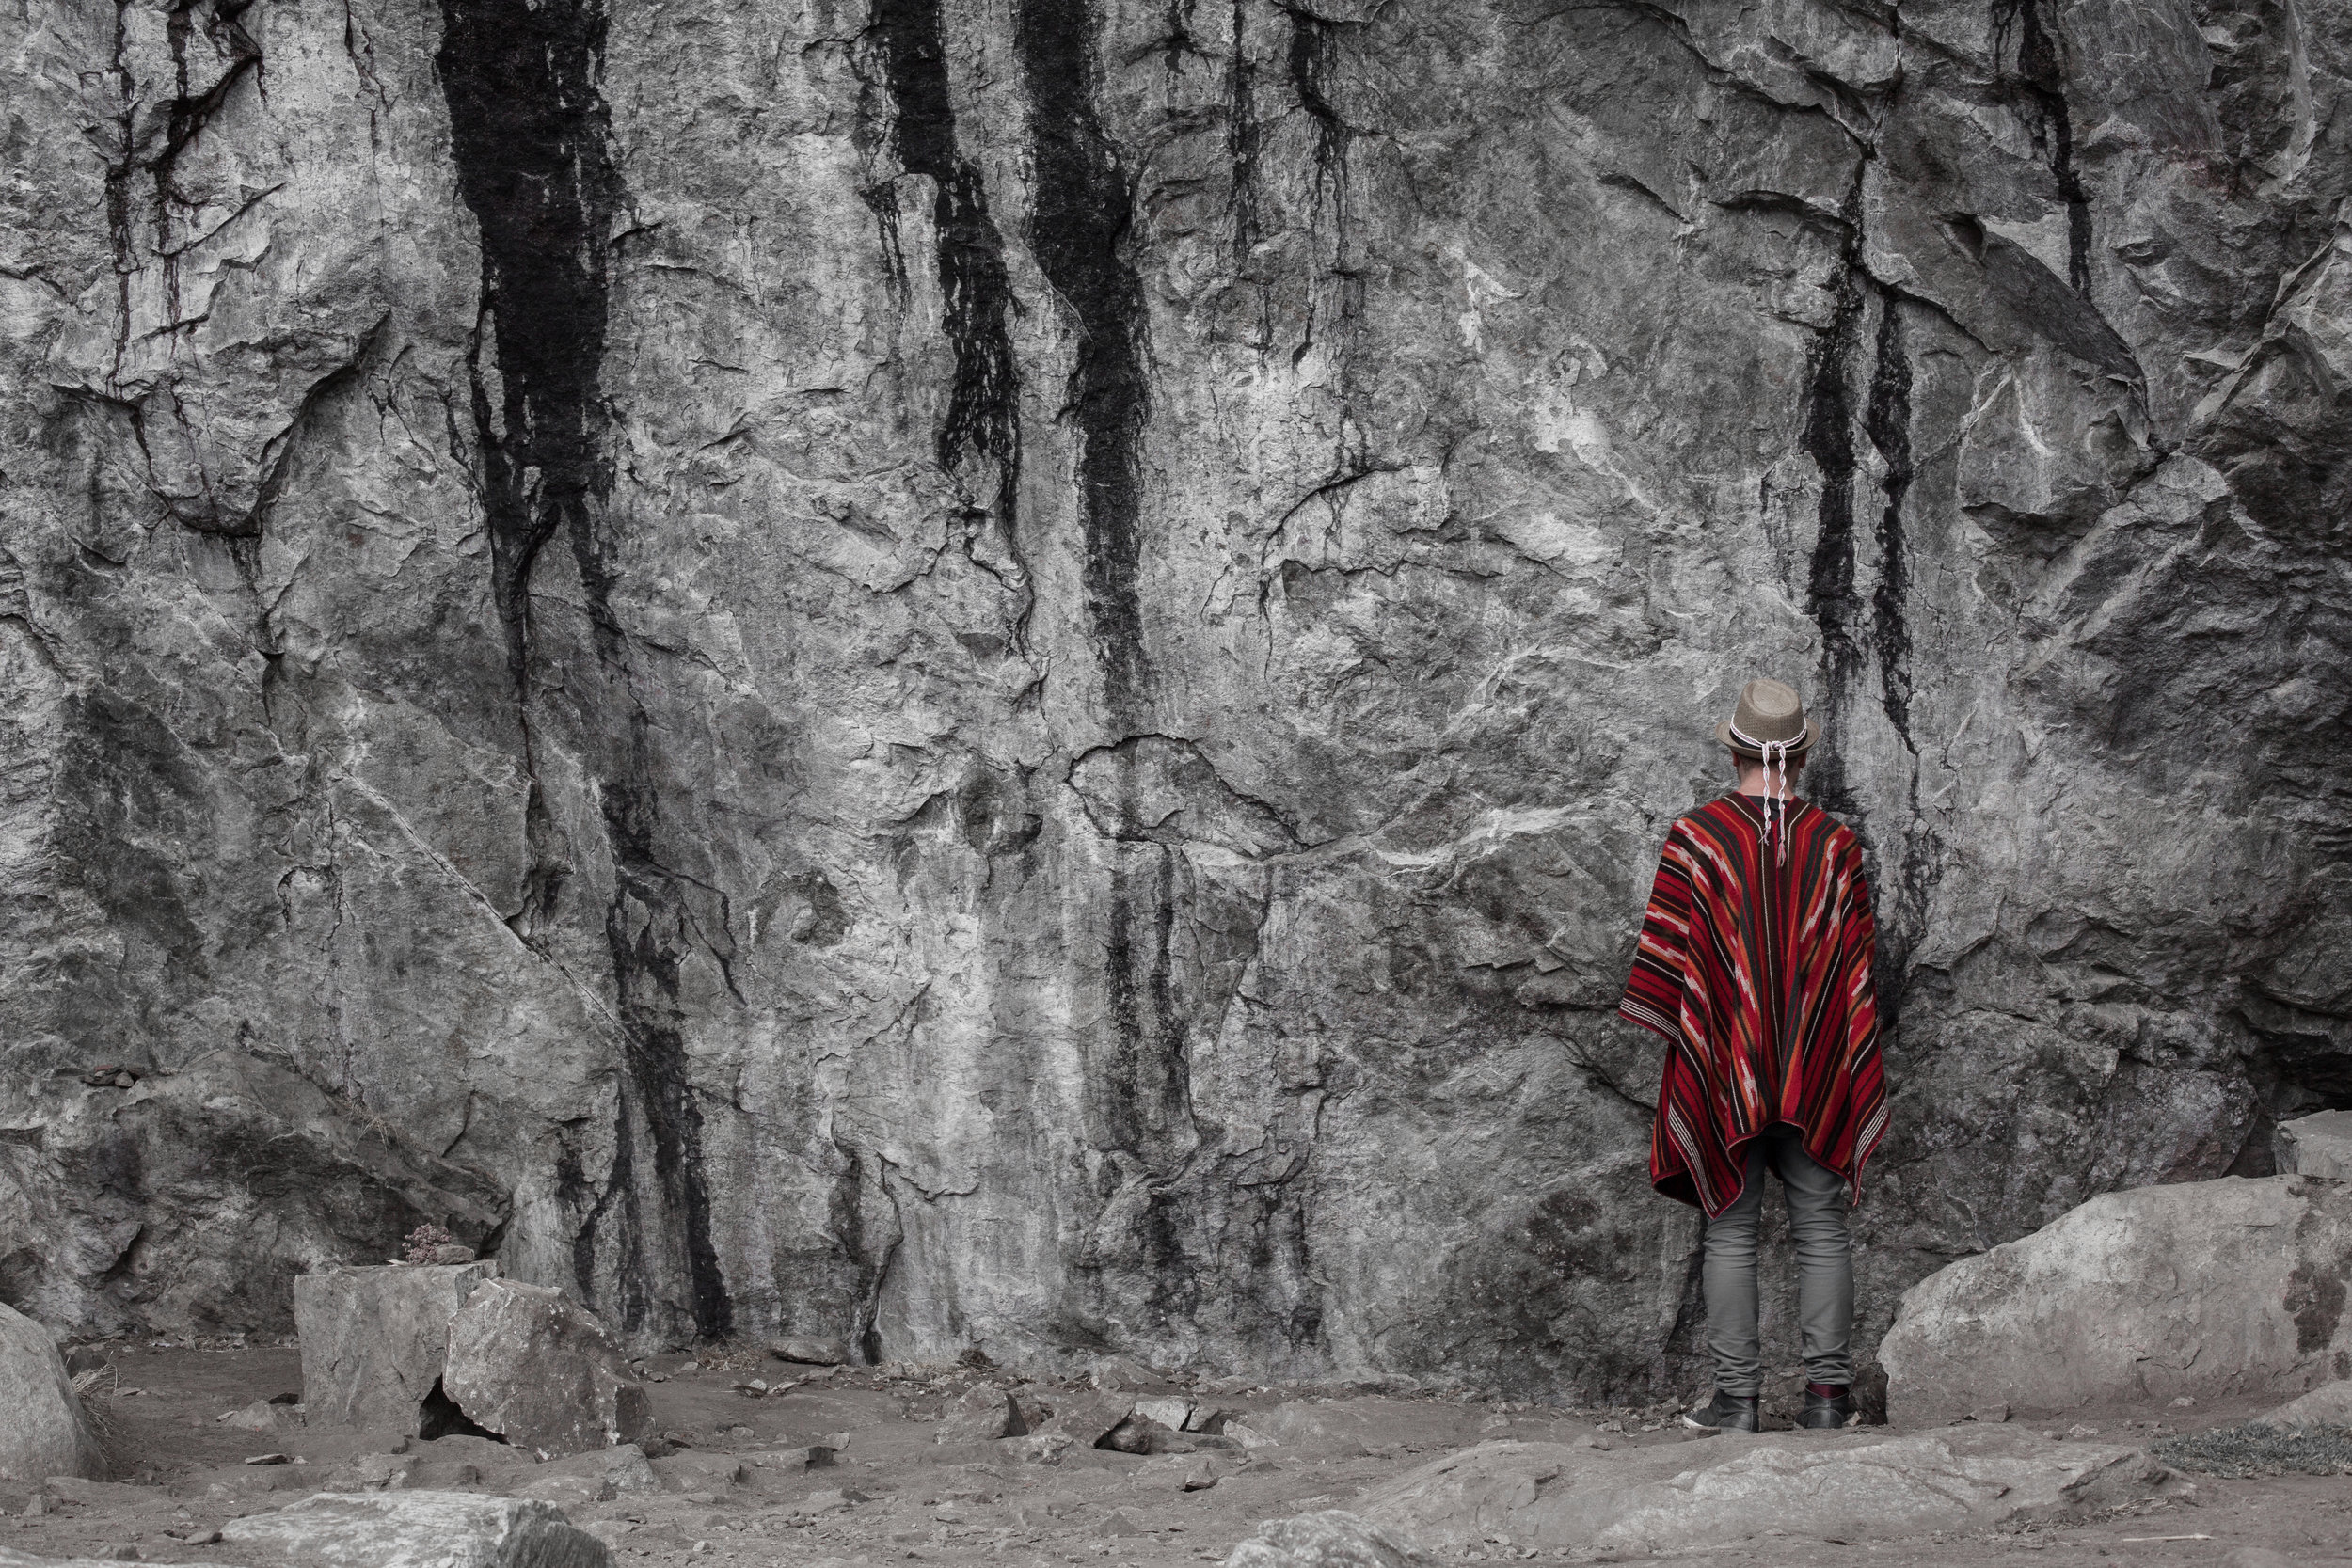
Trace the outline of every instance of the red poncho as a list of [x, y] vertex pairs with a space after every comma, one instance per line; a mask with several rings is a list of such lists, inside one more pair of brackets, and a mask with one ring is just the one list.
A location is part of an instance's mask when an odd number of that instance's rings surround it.
[[1793, 1124], [1813, 1159], [1848, 1180], [1858, 1202], [1862, 1169], [1886, 1126], [1885, 1087], [1879, 1051], [1873, 978], [1874, 918], [1858, 840], [1849, 829], [1804, 800], [1789, 800], [1785, 822], [1759, 799], [1736, 793], [1695, 809], [1672, 823], [1619, 1014], [1670, 1042], [1652, 1139], [1651, 1176], [1656, 1189], [1718, 1216], [1741, 1195], [1746, 1144], [1773, 1124]]

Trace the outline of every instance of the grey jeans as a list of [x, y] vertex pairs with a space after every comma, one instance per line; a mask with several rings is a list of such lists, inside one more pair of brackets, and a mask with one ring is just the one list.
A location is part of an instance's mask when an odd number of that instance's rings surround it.
[[1799, 1316], [1807, 1377], [1811, 1382], [1840, 1386], [1850, 1385], [1853, 1287], [1843, 1180], [1806, 1155], [1800, 1129], [1783, 1123], [1768, 1130], [1747, 1147], [1744, 1190], [1729, 1210], [1705, 1226], [1703, 1279], [1709, 1347], [1716, 1365], [1716, 1388], [1743, 1399], [1760, 1394], [1761, 1374], [1756, 1264], [1757, 1231], [1767, 1166], [1780, 1176], [1796, 1248]]

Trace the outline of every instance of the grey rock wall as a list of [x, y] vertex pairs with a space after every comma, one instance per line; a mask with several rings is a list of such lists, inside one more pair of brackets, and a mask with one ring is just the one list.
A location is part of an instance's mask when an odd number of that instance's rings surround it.
[[1879, 885], [1898, 1117], [1863, 1212], [1866, 1342], [1910, 1282], [2114, 1187], [2264, 1169], [2274, 1117], [2352, 1100], [2344, 454], [2352, 448], [2352, 17], [2306, 0], [1533, 5], [1514, 0], [714, 0], [601, 8], [592, 0], [31, 0], [0, 18], [8, 87], [0, 206], [0, 1295], [60, 1324], [282, 1328], [296, 1268], [377, 1259], [426, 1217], [493, 1251], [512, 1277], [571, 1288], [640, 1344], [776, 1331], [847, 1337], [866, 1354], [1055, 1360], [1095, 1353], [1295, 1375], [1381, 1370], [1599, 1395], [1684, 1377], [1694, 1347], [1693, 1216], [1647, 1193], [1643, 1164], [1656, 1049], [1610, 1015], [1664, 823], [1724, 783], [1708, 729], [1751, 673], [1798, 680], [1828, 724], [1813, 792], [1864, 832]]

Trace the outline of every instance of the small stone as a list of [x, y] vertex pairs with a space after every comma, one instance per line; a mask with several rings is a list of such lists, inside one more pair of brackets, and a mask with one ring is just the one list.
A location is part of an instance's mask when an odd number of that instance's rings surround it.
[[1151, 1387], [1163, 1382], [1156, 1375], [1134, 1361], [1122, 1357], [1107, 1356], [1098, 1358], [1090, 1365], [1089, 1381], [1095, 1389], [1105, 1392], [1128, 1392]]
[[1228, 1418], [1222, 1425], [1221, 1435], [1238, 1442], [1247, 1449], [1256, 1449], [1278, 1446], [1276, 1439], [1245, 1423]]
[[1188, 1493], [1206, 1490], [1217, 1484], [1218, 1476], [1207, 1456], [1198, 1456], [1184, 1471], [1182, 1482], [1182, 1490]]
[[2273, 1549], [2257, 1546], [2245, 1546], [2232, 1551], [2221, 1560], [2220, 1568], [2298, 1568], [2294, 1560]]
[[1999, 1403], [1979, 1409], [1972, 1413], [1971, 1419], [1982, 1423], [2001, 1423], [2009, 1421], [2011, 1417], [2011, 1407], [2007, 1403]]
[[1095, 1525], [1093, 1533], [1100, 1536], [1118, 1537], [1143, 1535], [1149, 1532], [1130, 1509], [1116, 1509]]
[[249, 1466], [277, 1465], [294, 1463], [293, 1456], [282, 1452], [270, 1452], [245, 1457], [243, 1464]]
[[1176, 1395], [1137, 1399], [1133, 1407], [1134, 1414], [1152, 1419], [1174, 1431], [1185, 1430], [1193, 1411], [1192, 1402]]
[[2169, 1402], [2169, 1408], [2180, 1409], [2192, 1408], [2196, 1402], [2191, 1396], [2179, 1396]]
[[849, 1360], [846, 1344], [840, 1341], [810, 1337], [787, 1337], [771, 1340], [768, 1346], [770, 1355], [782, 1361], [826, 1366], [837, 1365]]
[[1073, 1446], [1073, 1439], [1066, 1433], [1045, 1433], [1026, 1435], [1014, 1440], [1019, 1444], [1019, 1457], [1023, 1463], [1057, 1465], [1064, 1451]]
[[1192, 1452], [1196, 1446], [1192, 1440], [1155, 1420], [1137, 1415], [1123, 1421], [1095, 1446], [1115, 1451], [1139, 1455]]
[[2065, 1435], [2070, 1439], [2080, 1440], [2100, 1436], [2100, 1429], [2080, 1423], [2068, 1428]]

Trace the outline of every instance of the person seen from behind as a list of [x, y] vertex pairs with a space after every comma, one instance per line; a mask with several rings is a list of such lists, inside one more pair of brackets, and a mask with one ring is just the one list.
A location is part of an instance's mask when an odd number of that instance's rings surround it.
[[1651, 1180], [1660, 1193], [1698, 1206], [1706, 1215], [1702, 1278], [1715, 1384], [1712, 1399], [1683, 1418], [1692, 1428], [1757, 1432], [1762, 1372], [1757, 1314], [1756, 1236], [1767, 1170], [1781, 1181], [1797, 1251], [1798, 1307], [1807, 1381], [1800, 1425], [1833, 1429], [1859, 1422], [1851, 1389], [1853, 1285], [1846, 1211], [1888, 1119], [1873, 984], [1876, 926], [1859, 843], [1851, 830], [1792, 792], [1819, 734], [1794, 689], [1775, 680], [1751, 680], [1741, 691], [1732, 719], [1716, 729], [1738, 767], [1738, 788], [1677, 818], [1668, 831], [1619, 1015], [1663, 1037], [1669, 1048], [1651, 1142]]

